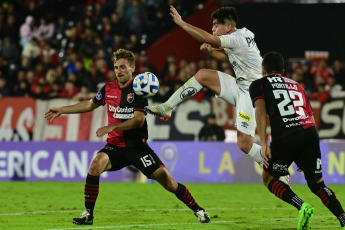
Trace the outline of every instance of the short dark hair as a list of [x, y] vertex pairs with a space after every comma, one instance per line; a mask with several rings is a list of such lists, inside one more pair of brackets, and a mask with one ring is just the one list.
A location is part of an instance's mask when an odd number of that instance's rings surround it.
[[219, 22], [217, 23], [225, 24], [227, 20], [228, 21], [230, 22], [231, 26], [236, 27], [236, 26], [238, 22], [238, 16], [237, 11], [234, 7], [230, 7], [226, 6], [228, 7], [222, 7], [213, 12], [211, 16], [212, 20], [212, 21], [216, 20]]
[[271, 51], [273, 52], [266, 53], [263, 58], [262, 65], [268, 74], [274, 72], [280, 72], [284, 71], [284, 60], [283, 56], [279, 53], [275, 52]]
[[120, 59], [124, 59], [128, 61], [131, 66], [133, 66], [135, 63], [135, 55], [133, 54], [134, 53], [125, 49], [119, 49], [115, 52], [113, 52], [114, 60], [114, 62], [116, 62]]

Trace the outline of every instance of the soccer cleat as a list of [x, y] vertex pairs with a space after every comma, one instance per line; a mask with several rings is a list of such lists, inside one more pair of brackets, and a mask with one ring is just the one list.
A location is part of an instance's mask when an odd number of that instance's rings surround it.
[[312, 216], [314, 211], [314, 209], [309, 203], [305, 202], [302, 205], [301, 209], [299, 211], [299, 218], [298, 223], [297, 230], [304, 230], [308, 229], [309, 225], [309, 220]]
[[290, 182], [290, 175], [285, 175], [287, 176], [283, 176], [279, 177], [279, 180], [283, 182], [289, 186], [291, 187]]
[[194, 214], [198, 219], [200, 222], [201, 223], [209, 223], [211, 222], [210, 218], [208, 214], [204, 209], [201, 209], [195, 212], [194, 213]]
[[160, 104], [156, 106], [146, 106], [144, 110], [151, 114], [159, 116], [161, 119], [166, 120], [170, 119], [172, 112], [173, 108], [165, 102], [165, 103]]
[[73, 218], [72, 223], [76, 224], [77, 225], [92, 225], [93, 223], [93, 217], [91, 217], [89, 212], [87, 210], [83, 212], [80, 217]]

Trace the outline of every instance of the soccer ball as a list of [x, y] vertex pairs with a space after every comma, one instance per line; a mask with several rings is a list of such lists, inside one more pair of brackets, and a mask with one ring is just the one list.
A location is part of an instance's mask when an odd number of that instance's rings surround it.
[[139, 96], [146, 98], [153, 96], [156, 94], [159, 88], [159, 82], [157, 77], [152, 73], [148, 72], [144, 72], [144, 73], [139, 74], [134, 78], [133, 83], [133, 88], [135, 93]]

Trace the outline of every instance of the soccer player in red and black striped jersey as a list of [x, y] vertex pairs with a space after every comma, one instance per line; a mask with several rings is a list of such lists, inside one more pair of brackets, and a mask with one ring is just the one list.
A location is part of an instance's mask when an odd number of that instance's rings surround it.
[[148, 105], [147, 99], [137, 96], [133, 90], [133, 73], [135, 69], [135, 57], [132, 52], [124, 49], [118, 49], [114, 54], [114, 67], [116, 78], [115, 82], [108, 82], [93, 99], [87, 101], [83, 101], [71, 106], [58, 107], [50, 108], [45, 114], [45, 118], [51, 122], [62, 114], [81, 113], [92, 111], [101, 105], [107, 104], [108, 121], [108, 125], [100, 128], [96, 132], [97, 137], [101, 137], [107, 134], [107, 143], [104, 148], [100, 150], [90, 165], [88, 174], [86, 180], [84, 192], [85, 196], [85, 210], [80, 217], [73, 218], [73, 223], [80, 225], [89, 225], [93, 224], [93, 216], [95, 203], [99, 192], [99, 175], [105, 171], [115, 171], [127, 166], [132, 165], [139, 169], [144, 175], [159, 182], [165, 189], [173, 193], [194, 212], [195, 215], [201, 223], [209, 223], [210, 219], [206, 211], [197, 204], [189, 190], [182, 184], [175, 181], [157, 155], [148, 145], [146, 141], [148, 137], [147, 124], [145, 116], [144, 107]]
[[[343, 229], [345, 229], [345, 216], [344, 211], [333, 190], [332, 190], [325, 185], [322, 177], [321, 156], [318, 134], [316, 130], [313, 114], [309, 101], [304, 90], [299, 84], [292, 80], [282, 76], [284, 69], [284, 59], [279, 53], [271, 52], [265, 55], [262, 62], [262, 72], [264, 77], [253, 82], [250, 87], [250, 93], [255, 111], [258, 132], [260, 137], [264, 162], [264, 168], [262, 176], [265, 186], [276, 196], [286, 202], [296, 207], [299, 211], [298, 229], [307, 229], [309, 224], [309, 219], [312, 215], [314, 210], [312, 206], [304, 201], [293, 192], [289, 186], [278, 180], [279, 177], [289, 174], [288, 168], [294, 161], [302, 172], [303, 171], [310, 190], [320, 198], [325, 206], [338, 218]], [[266, 141], [267, 114], [269, 118], [271, 127], [272, 141], [269, 148]]]

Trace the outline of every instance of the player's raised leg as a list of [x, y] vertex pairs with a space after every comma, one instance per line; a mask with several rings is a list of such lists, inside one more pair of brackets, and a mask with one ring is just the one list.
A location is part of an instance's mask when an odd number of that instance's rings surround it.
[[111, 169], [111, 164], [108, 155], [100, 151], [96, 156], [90, 165], [84, 189], [84, 196], [85, 206], [86, 210], [79, 217], [73, 218], [72, 223], [79, 225], [93, 225], [93, 213], [96, 201], [98, 196], [99, 190], [99, 177], [103, 172]]
[[204, 87], [212, 91], [219, 96], [221, 88], [219, 79], [217, 71], [206, 69], [200, 69], [199, 71], [174, 93], [165, 103], [160, 104], [156, 106], [148, 106], [144, 108], [147, 112], [161, 117], [162, 119], [167, 120], [171, 117], [171, 114], [174, 108], [185, 100], [193, 96], [199, 92]]
[[190, 192], [184, 185], [179, 183], [173, 178], [165, 167], [161, 167], [154, 172], [151, 177], [161, 184], [164, 188], [170, 192], [175, 194], [177, 198], [190, 208], [201, 223], [210, 223], [211, 221], [209, 217], [207, 212], [203, 208], [199, 206]]

